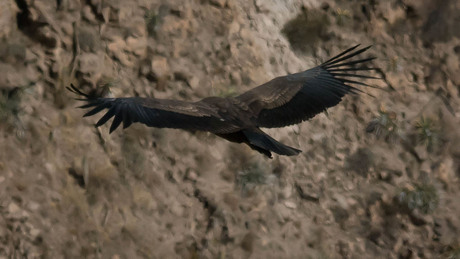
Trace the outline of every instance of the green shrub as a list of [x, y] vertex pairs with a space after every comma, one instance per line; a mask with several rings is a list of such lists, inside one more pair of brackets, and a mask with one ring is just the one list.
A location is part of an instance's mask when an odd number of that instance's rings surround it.
[[405, 188], [398, 194], [397, 199], [400, 205], [407, 209], [411, 211], [416, 210], [416, 209], [425, 214], [431, 213], [437, 208], [439, 203], [439, 199], [437, 191], [434, 185], [427, 184], [420, 184], [415, 186], [413, 189]]
[[395, 140], [398, 136], [399, 130], [397, 120], [397, 116], [395, 112], [387, 111], [382, 106], [379, 110], [379, 115], [375, 118], [368, 124], [366, 128], [366, 132], [375, 134], [377, 138], [383, 137], [387, 141]]
[[422, 144], [426, 146], [427, 150], [430, 152], [434, 150], [439, 144], [440, 129], [437, 126], [436, 121], [426, 117], [422, 116], [416, 123], [417, 139], [418, 144]]

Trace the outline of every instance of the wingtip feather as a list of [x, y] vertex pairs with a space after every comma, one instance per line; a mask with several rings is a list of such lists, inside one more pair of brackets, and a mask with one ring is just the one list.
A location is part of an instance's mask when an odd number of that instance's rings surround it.
[[73, 93], [77, 95], [83, 96], [87, 99], [89, 99], [89, 95], [85, 93], [84, 93], [73, 84], [71, 82], [70, 86], [66, 86], [66, 89]]
[[[373, 45], [368, 46], [353, 53], [350, 53], [351, 52], [353, 51], [360, 46], [361, 46], [361, 44], [357, 44], [357, 45], [351, 47], [322, 63], [324, 64], [321, 65], [326, 65], [331, 63], [335, 63], [345, 59], [349, 58], [365, 51], [371, 47]], [[348, 53], [349, 53], [351, 54], [347, 55], [347, 57], [342, 57]]]

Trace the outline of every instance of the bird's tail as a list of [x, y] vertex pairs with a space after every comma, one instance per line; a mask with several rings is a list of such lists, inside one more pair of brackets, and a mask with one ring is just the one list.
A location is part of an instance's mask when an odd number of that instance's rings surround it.
[[243, 130], [244, 135], [245, 135], [249, 142], [249, 146], [255, 150], [259, 152], [264, 154], [270, 158], [272, 157], [270, 151], [276, 153], [280, 155], [292, 156], [297, 155], [302, 151], [283, 144], [277, 141], [259, 129], [252, 129], [250, 130]]

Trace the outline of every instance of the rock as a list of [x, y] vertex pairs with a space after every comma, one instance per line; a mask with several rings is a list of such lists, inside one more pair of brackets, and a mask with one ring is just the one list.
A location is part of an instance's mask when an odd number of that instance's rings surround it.
[[430, 66], [426, 67], [424, 71], [425, 79], [426, 84], [430, 90], [432, 90], [437, 89], [440, 85], [444, 85], [447, 79], [447, 76], [445, 71], [441, 68], [441, 64], [438, 62], [433, 62]]
[[[235, 20], [235, 21], [232, 22], [229, 26], [228, 30], [228, 34], [231, 35], [238, 33], [241, 27], [241, 26], [240, 22]], [[238, 43], [236, 42], [230, 42], [231, 48], [232, 46], [233, 45], [234, 47], [234, 44], [231, 43]]]
[[264, 13], [268, 13], [270, 10], [268, 6], [269, 4], [268, 5], [267, 1], [263, 0], [255, 0], [254, 3], [254, 4], [256, 8], [257, 12]]
[[296, 203], [295, 203], [292, 201], [285, 201], [284, 204], [287, 208], [294, 209], [298, 208], [297, 207]]
[[151, 70], [155, 76], [156, 77], [158, 78], [162, 77], [169, 76], [170, 72], [170, 68], [168, 62], [166, 58], [162, 56], [154, 56], [151, 62]]
[[242, 84], [242, 80], [239, 72], [235, 71], [232, 71], [230, 74], [230, 79], [232, 84], [235, 85], [240, 85]]
[[281, 203], [279, 204], [275, 204], [274, 209], [276, 212], [277, 217], [278, 215], [278, 221], [281, 223], [283, 223], [289, 220], [291, 216], [292, 212], [291, 208], [290, 210], [285, 204], [284, 207]]
[[9, 64], [0, 63], [0, 74], [3, 76], [0, 76], [0, 86], [3, 88], [11, 89], [15, 87], [19, 87], [26, 86], [28, 83], [27, 77], [13, 66]]
[[197, 89], [199, 87], [200, 79], [198, 77], [194, 76], [192, 76], [187, 82], [192, 89]]
[[8, 207], [8, 213], [12, 214], [16, 214], [17, 213], [21, 210], [19, 206], [18, 206], [13, 202], [9, 204]]
[[26, 50], [27, 50], [25, 45], [19, 42], [15, 43], [10, 43], [4, 42], [6, 43], [0, 43], [0, 60], [6, 63], [20, 64], [25, 61], [26, 57]]
[[[149, 212], [154, 211], [158, 209], [158, 205], [156, 201], [152, 199], [152, 195], [148, 192], [140, 188], [136, 189], [138, 190], [133, 190], [133, 203], [140, 208], [141, 208]], [[178, 211], [174, 211], [178, 213], [180, 212]]]
[[182, 217], [182, 216], [184, 212], [184, 210], [182, 206], [176, 201], [174, 201], [170, 206], [170, 210], [172, 214], [178, 217]]
[[147, 51], [147, 42], [146, 38], [142, 38], [128, 37], [126, 40], [126, 49], [136, 55], [138, 59], [139, 58], [142, 59], [146, 57]]
[[83, 8], [82, 12], [81, 12], [84, 19], [85, 19], [89, 22], [93, 24], [95, 24], [97, 23], [95, 15], [92, 11], [90, 6], [89, 5], [85, 5]]
[[457, 56], [459, 55], [452, 54], [454, 55], [449, 55], [446, 59], [446, 63], [447, 71], [449, 75], [449, 77], [452, 81], [454, 85], [460, 85], [460, 75], [458, 72], [460, 69], [460, 58]]
[[334, 206], [331, 208], [330, 209], [333, 215], [336, 222], [340, 224], [342, 224], [349, 218], [349, 214], [347, 210], [346, 210], [340, 206]]
[[79, 64], [78, 69], [82, 74], [83, 79], [95, 85], [96, 83], [101, 77], [103, 73], [104, 67], [104, 57], [94, 53], [84, 53], [80, 56], [79, 60]]
[[78, 41], [81, 50], [85, 52], [96, 52], [100, 47], [100, 43], [99, 36], [95, 30], [91, 27], [81, 27], [83, 28], [79, 28], [77, 33]]
[[219, 7], [225, 7], [225, 6], [227, 2], [227, 0], [210, 0], [210, 2], [211, 4], [216, 6]]
[[177, 81], [182, 81], [186, 82], [188, 86], [189, 86], [193, 89], [197, 89], [198, 86], [199, 88], [199, 83], [200, 81], [198, 76], [197, 78], [197, 76], [184, 71], [178, 71], [174, 72], [174, 79]]
[[237, 197], [237, 196], [232, 193], [225, 193], [223, 199], [223, 200], [232, 210], [236, 211], [238, 209], [239, 201]]
[[132, 67], [134, 64], [129, 58], [128, 54], [124, 52], [126, 48], [127, 48], [125, 40], [119, 36], [114, 36], [112, 42], [108, 44], [107, 48], [114, 57], [119, 60], [121, 64], [128, 67]]
[[30, 230], [30, 236], [31, 234], [32, 238], [36, 239], [34, 238], [38, 237], [41, 232], [39, 229], [33, 228]]
[[139, 17], [135, 18], [133, 18], [133, 20], [126, 25], [129, 32], [129, 37], [133, 37], [139, 39], [143, 39], [147, 40], [148, 33], [147, 30], [146, 25], [146, 21], [143, 19]]
[[314, 184], [309, 183], [305, 183], [301, 184], [296, 182], [295, 185], [297, 191], [300, 197], [301, 198], [305, 200], [316, 202], [318, 202], [320, 197], [320, 190], [318, 186]]
[[19, 10], [14, 0], [4, 0], [0, 2], [0, 39], [8, 36], [12, 30], [13, 29], [17, 28], [16, 21], [16, 14]]
[[282, 189], [280, 193], [280, 198], [283, 199], [287, 199], [291, 197], [293, 192], [293, 187], [291, 185], [287, 185], [283, 188]]
[[12, 202], [8, 205], [7, 211], [8, 209], [8, 218], [12, 219], [13, 220], [19, 220], [26, 219], [29, 217], [28, 213], [18, 206], [16, 203]]
[[326, 136], [325, 133], [320, 132], [322, 133], [317, 133], [311, 134], [310, 138], [312, 138], [310, 139], [316, 142], [322, 141], [325, 136]]
[[79, 61], [79, 70], [81, 73], [88, 74], [93, 73], [98, 70], [100, 70], [100, 67], [103, 65], [101, 61], [101, 56], [100, 58], [97, 54], [91, 53], [85, 53], [80, 56]]
[[448, 189], [448, 187], [452, 186], [453, 188], [456, 178], [455, 167], [453, 159], [451, 157], [447, 157], [440, 163], [438, 169], [437, 167], [436, 173], [441, 181], [442, 181], [446, 188], [444, 189]]
[[241, 242], [241, 247], [246, 251], [251, 253], [253, 252], [255, 239], [257, 238], [255, 234], [251, 232], [248, 232], [243, 238]]
[[459, 10], [460, 10], [459, 6], [456, 1], [446, 0], [435, 4], [433, 4], [437, 1], [433, 1], [432, 8], [429, 9], [430, 13], [426, 17], [425, 23], [422, 27], [422, 38], [426, 44], [431, 44], [434, 42], [438, 42], [449, 41], [453, 37], [458, 37], [460, 33], [458, 29], [458, 24], [454, 21], [458, 21], [460, 17]]

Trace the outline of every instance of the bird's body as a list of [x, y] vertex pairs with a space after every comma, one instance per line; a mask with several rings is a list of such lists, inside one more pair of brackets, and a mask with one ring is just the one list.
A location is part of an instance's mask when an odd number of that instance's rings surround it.
[[366, 78], [374, 78], [369, 76], [350, 73], [356, 71], [368, 71], [374, 68], [354, 66], [372, 60], [372, 58], [350, 61], [349, 59], [367, 50], [369, 47], [354, 51], [359, 46], [355, 46], [327, 61], [321, 65], [305, 71], [275, 78], [268, 82], [235, 97], [208, 97], [196, 102], [150, 98], [133, 97], [129, 98], [95, 98], [85, 94], [73, 86], [68, 89], [85, 97], [86, 104], [80, 108], [94, 108], [83, 116], [91, 116], [105, 109], [109, 111], [96, 123], [97, 127], [107, 122], [110, 118], [114, 117], [110, 129], [110, 133], [123, 123], [123, 129], [128, 127], [134, 122], [140, 122], [150, 127], [169, 128], [208, 131], [232, 142], [247, 144], [253, 149], [271, 158], [271, 152], [287, 156], [297, 155], [300, 150], [287, 146], [275, 140], [261, 130], [261, 127], [269, 128], [282, 127], [299, 123], [312, 117], [330, 107], [337, 105], [345, 94], [360, 91], [350, 84], [367, 85], [361, 82], [349, 80], [353, 77]]

